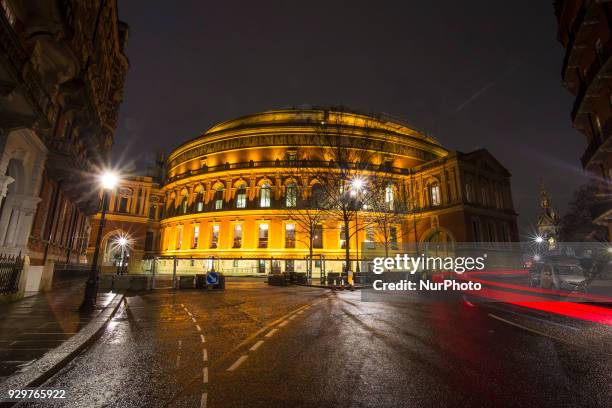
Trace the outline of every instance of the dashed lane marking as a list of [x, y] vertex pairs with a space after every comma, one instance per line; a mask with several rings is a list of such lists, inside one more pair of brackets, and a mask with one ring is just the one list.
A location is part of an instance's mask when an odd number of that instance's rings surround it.
[[559, 341], [564, 343], [571, 344], [573, 344], [561, 338], [551, 335], [545, 333], [522, 325], [505, 319], [493, 314], [488, 313], [488, 315], [493, 318], [506, 323], [513, 326], [517, 327], [530, 332]]
[[201, 334], [200, 336], [202, 344], [203, 343], [207, 342], [205, 340], [205, 339], [204, 335]]
[[176, 359], [176, 367], [178, 368], [180, 365], [180, 354], [182, 346], [182, 341], [180, 340], [178, 340], [178, 351]]
[[202, 393], [201, 399], [201, 403], [200, 407], [202, 408], [206, 408], [207, 406], [207, 393]]
[[201, 332], [202, 331], [200, 326], [198, 325], [196, 325], [196, 329]]
[[208, 360], [208, 358], [207, 349], [203, 349], [203, 362], [207, 362]]
[[264, 336], [268, 338], [273, 336], [273, 335], [279, 330], [275, 328], [275, 329], [270, 330], [270, 331]]
[[252, 346], [249, 350], [252, 351], [256, 351], [264, 342], [263, 340], [260, 340]]
[[237, 369], [248, 357], [247, 355], [243, 355], [237, 359], [227, 370], [228, 371], [233, 371]]
[[196, 323], [196, 319], [192, 317], [192, 321], [195, 323]]
[[279, 324], [279, 327], [285, 327], [288, 323], [288, 321], [286, 320], [282, 322]]
[[203, 383], [206, 384], [208, 383], [208, 367], [204, 367], [203, 370]]

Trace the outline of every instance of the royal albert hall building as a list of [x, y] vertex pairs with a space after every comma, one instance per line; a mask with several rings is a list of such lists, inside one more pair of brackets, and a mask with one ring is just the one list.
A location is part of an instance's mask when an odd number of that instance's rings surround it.
[[[277, 272], [306, 272], [309, 246], [299, 223], [293, 219], [302, 200], [306, 201], [316, 185], [313, 175], [334, 168], [325, 160], [308, 162], [307, 166], [320, 169], [304, 169], [296, 175], [296, 161], [311, 157], [310, 152], [326, 150], [321, 144], [321, 135], [329, 136], [327, 140], [342, 140], [342, 146], [364, 146], [363, 141], [379, 141], [385, 150], [374, 159], [385, 163], [369, 163], [383, 170], [394, 186], [385, 199], [393, 200], [392, 193], [408, 198], [404, 219], [399, 215], [391, 229], [393, 250], [400, 251], [411, 243], [485, 242], [498, 249], [517, 239], [516, 213], [513, 208], [509, 173], [485, 148], [469, 153], [448, 151], [434, 139], [396, 119], [381, 115], [372, 115], [331, 108], [310, 108], [306, 109], [285, 109], [254, 114], [227, 121], [214, 126], [200, 136], [177, 147], [167, 158], [166, 178], [160, 192], [166, 198], [160, 223], [159, 256], [159, 273], [171, 268], [175, 258], [180, 273], [199, 273], [212, 267], [229, 275], [250, 275]], [[328, 272], [342, 272], [345, 255], [345, 244], [338, 219], [332, 216], [323, 216], [312, 244], [314, 257], [313, 279], [319, 275], [322, 267]], [[350, 244], [351, 270], [355, 270], [356, 262], [366, 262], [360, 252], [364, 242], [375, 239], [369, 230], [355, 226]], [[367, 209], [362, 209], [357, 216], [367, 220]]]

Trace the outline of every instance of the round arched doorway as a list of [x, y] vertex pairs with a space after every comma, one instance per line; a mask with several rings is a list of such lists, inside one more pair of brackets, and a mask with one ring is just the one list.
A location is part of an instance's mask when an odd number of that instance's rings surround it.
[[104, 240], [103, 265], [107, 267], [112, 267], [116, 268], [118, 273], [126, 273], [129, 264], [131, 245], [127, 234], [120, 230], [109, 232]]
[[437, 227], [429, 230], [423, 235], [422, 242], [423, 253], [427, 256], [432, 257], [453, 257], [455, 253], [455, 240], [451, 232], [441, 227]]

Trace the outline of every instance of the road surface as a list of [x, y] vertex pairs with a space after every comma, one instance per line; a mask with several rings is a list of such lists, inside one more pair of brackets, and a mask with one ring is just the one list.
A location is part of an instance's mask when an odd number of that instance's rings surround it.
[[131, 295], [98, 341], [49, 381], [44, 387], [66, 389], [65, 401], [22, 404], [26, 406], [209, 407], [526, 407], [611, 407], [612, 353], [608, 327], [590, 323], [571, 324], [563, 320], [522, 314], [508, 308], [475, 306], [457, 299], [432, 299], [429, 295], [411, 302], [362, 302], [359, 291], [334, 292], [310, 287], [270, 287], [258, 280], [230, 280], [225, 292], [163, 290], [140, 295]]

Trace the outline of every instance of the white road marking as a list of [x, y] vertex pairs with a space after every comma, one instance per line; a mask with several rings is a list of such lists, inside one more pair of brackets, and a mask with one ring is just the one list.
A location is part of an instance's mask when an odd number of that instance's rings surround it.
[[249, 350], [252, 351], [256, 351], [264, 342], [265, 341], [261, 340], [259, 341], [252, 346]]
[[203, 383], [206, 384], [208, 383], [208, 367], [204, 367], [203, 370]]
[[278, 330], [279, 329], [273, 329], [264, 336], [268, 338], [274, 335]]
[[550, 338], [561, 342], [566, 343], [573, 344], [561, 338], [547, 334], [545, 333], [522, 325], [505, 319], [490, 313], [488, 315], [493, 318], [511, 325], [522, 329], [539, 335], [542, 336]]
[[204, 335], [201, 334], [200, 336], [202, 344], [203, 343], [205, 343], [205, 339]]
[[196, 329], [201, 332], [201, 327], [198, 325], [196, 325]]
[[178, 340], [178, 351], [176, 359], [176, 367], [178, 368], [180, 365], [180, 351], [182, 347], [182, 341], [180, 340]]
[[203, 349], [203, 362], [207, 362], [208, 360], [207, 349]]
[[184, 304], [181, 304], [181, 307], [184, 307]]
[[195, 323], [196, 323], [196, 319], [192, 317], [192, 321]]
[[201, 403], [200, 407], [202, 408], [206, 408], [207, 406], [207, 393], [203, 393], [201, 399]]
[[294, 315], [289, 318], [289, 320], [292, 320], [296, 318], [298, 316], [294, 314]]
[[279, 324], [279, 327], [285, 327], [288, 323], [288, 321], [286, 320], [282, 322]]
[[229, 371], [233, 371], [237, 369], [248, 357], [247, 355], [244, 355], [240, 357], [226, 370]]
[[301, 310], [298, 312], [297, 313], [297, 314], [301, 314], [305, 311]]

